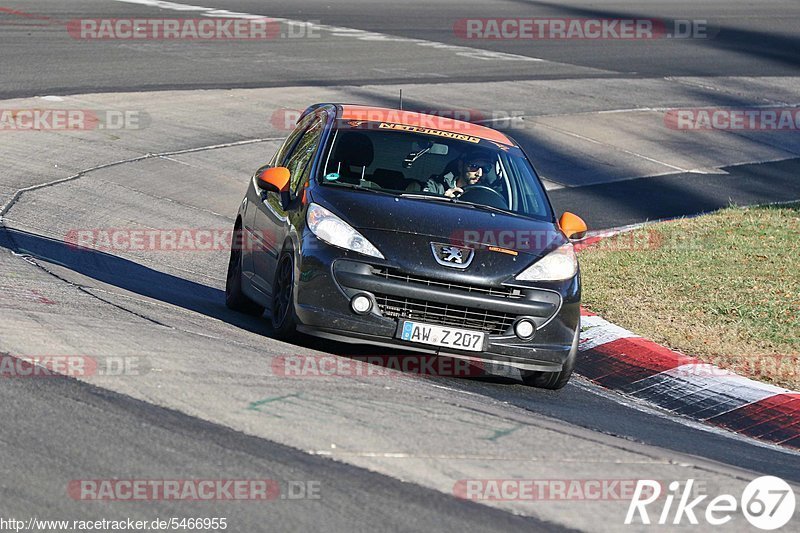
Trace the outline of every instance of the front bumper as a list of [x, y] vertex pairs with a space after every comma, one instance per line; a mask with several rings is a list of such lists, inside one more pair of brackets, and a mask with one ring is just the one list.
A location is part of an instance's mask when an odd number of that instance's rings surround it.
[[[368, 344], [423, 353], [443, 355], [478, 361], [491, 361], [499, 365], [538, 371], [559, 371], [570, 354], [579, 323], [580, 285], [577, 277], [569, 282], [543, 287], [516, 285], [488, 287], [470, 285], [398, 271], [384, 261], [328, 246], [309, 235], [313, 245], [305, 247], [297, 262], [295, 305], [300, 332], [347, 342]], [[483, 352], [463, 351], [400, 340], [398, 336], [399, 324], [405, 319], [431, 324], [455, 327], [488, 333], [488, 341]], [[513, 324], [522, 316], [536, 323], [536, 332], [532, 339], [524, 340], [514, 335]], [[374, 305], [368, 314], [358, 315], [350, 308], [350, 299], [357, 294], [367, 295]]]

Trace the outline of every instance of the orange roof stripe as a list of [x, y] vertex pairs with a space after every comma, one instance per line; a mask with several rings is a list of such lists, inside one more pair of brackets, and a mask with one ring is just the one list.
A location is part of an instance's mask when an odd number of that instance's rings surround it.
[[507, 136], [500, 132], [487, 127], [451, 118], [395, 109], [354, 105], [343, 105], [341, 118], [345, 120], [361, 120], [371, 122], [384, 122], [439, 130], [467, 135], [512, 146], [515, 145]]

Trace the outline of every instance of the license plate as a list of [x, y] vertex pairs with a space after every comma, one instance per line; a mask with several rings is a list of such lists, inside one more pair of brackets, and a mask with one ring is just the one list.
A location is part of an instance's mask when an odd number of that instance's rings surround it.
[[414, 342], [462, 350], [475, 351], [484, 351], [485, 333], [455, 328], [427, 324], [408, 321], [404, 321], [399, 338], [405, 341]]

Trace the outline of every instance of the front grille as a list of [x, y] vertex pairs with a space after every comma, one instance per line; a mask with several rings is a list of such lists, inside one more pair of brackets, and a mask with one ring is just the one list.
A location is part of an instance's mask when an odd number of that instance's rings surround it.
[[375, 294], [376, 301], [383, 316], [391, 318], [416, 320], [437, 325], [456, 327], [481, 331], [491, 334], [500, 334], [505, 333], [515, 320], [515, 315], [469, 307], [423, 301], [400, 296], [395, 296], [380, 294]]
[[394, 280], [425, 285], [438, 288], [453, 289], [493, 296], [515, 299], [523, 298], [520, 289], [507, 287], [495, 288], [453, 283], [449, 282], [417, 277], [404, 274], [397, 270], [384, 268], [385, 269], [376, 270], [374, 274], [389, 280]]

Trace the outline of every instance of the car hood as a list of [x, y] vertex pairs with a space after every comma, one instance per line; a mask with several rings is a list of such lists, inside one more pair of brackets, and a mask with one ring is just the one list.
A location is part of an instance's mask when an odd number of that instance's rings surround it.
[[[413, 241], [416, 249], [422, 241], [428, 248], [431, 242], [471, 247], [496, 255], [500, 254], [510, 258], [516, 257], [524, 263], [530, 263], [568, 241], [554, 223], [481, 210], [462, 205], [430, 200], [405, 198], [331, 187], [326, 187], [324, 191], [317, 191], [312, 200], [326, 207], [369, 238], [373, 235], [377, 240], [385, 242], [388, 233], [397, 235], [398, 244]], [[408, 236], [401, 239], [400, 234]]]

